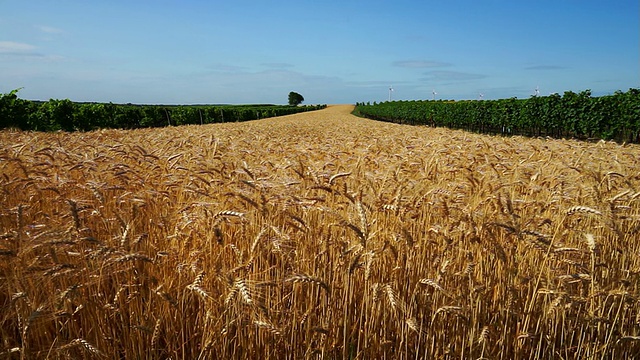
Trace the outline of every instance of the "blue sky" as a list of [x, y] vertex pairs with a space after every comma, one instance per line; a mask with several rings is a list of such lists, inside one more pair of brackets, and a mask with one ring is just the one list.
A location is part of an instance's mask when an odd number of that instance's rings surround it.
[[347, 103], [388, 100], [390, 86], [394, 86], [393, 100], [431, 99], [434, 89], [440, 99], [490, 99], [532, 96], [538, 86], [541, 95], [591, 89], [594, 96], [640, 87], [640, 12], [638, 0], [540, 0], [536, 1], [450, 0], [289, 1], [119, 0], [102, 1], [40, 0], [0, 0], [0, 93], [21, 87], [20, 98], [46, 100], [50, 98], [121, 103], [178, 104], [213, 103], [286, 103], [288, 91], [300, 92], [308, 103]]

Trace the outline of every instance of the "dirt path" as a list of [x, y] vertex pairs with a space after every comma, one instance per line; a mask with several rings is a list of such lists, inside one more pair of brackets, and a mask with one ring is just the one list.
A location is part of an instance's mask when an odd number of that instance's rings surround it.
[[326, 109], [295, 114], [242, 123], [235, 123], [231, 124], [232, 127], [249, 128], [253, 128], [271, 132], [281, 131], [289, 135], [310, 132], [315, 136], [323, 137], [328, 135], [335, 136], [342, 134], [347, 134], [356, 135], [363, 127], [372, 128], [387, 125], [387, 124], [375, 122], [352, 115], [354, 105], [330, 105]]
[[281, 117], [282, 118], [300, 118], [312, 120], [316, 120], [320, 118], [326, 118], [328, 117], [334, 119], [359, 119], [358, 117], [351, 115], [351, 113], [355, 107], [354, 105], [346, 104], [340, 104], [338, 105], [328, 105], [326, 109], [321, 110], [295, 114]]
[[270, 138], [278, 138], [280, 143], [295, 148], [305, 144], [317, 146], [333, 145], [339, 148], [344, 148], [346, 144], [350, 144], [347, 148], [352, 149], [362, 146], [366, 148], [372, 143], [384, 141], [386, 146], [391, 150], [394, 146], [385, 140], [393, 136], [400, 137], [390, 142], [395, 143], [416, 131], [435, 130], [422, 127], [411, 127], [388, 123], [374, 121], [352, 115], [354, 105], [330, 105], [326, 109], [242, 123], [212, 125], [213, 127], [227, 129], [231, 131], [246, 131], [259, 138], [266, 136]]
[[291, 118], [299, 120], [302, 119], [302, 120], [315, 121], [320, 120], [324, 121], [328, 120], [340, 122], [347, 120], [351, 121], [361, 119], [351, 114], [355, 107], [354, 105], [346, 104], [342, 105], [328, 105], [326, 109], [321, 110], [295, 114], [288, 116], [280, 117], [283, 118]]

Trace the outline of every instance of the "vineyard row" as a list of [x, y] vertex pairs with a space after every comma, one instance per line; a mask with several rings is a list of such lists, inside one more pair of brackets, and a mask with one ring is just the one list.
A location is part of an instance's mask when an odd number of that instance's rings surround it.
[[547, 136], [558, 138], [601, 139], [640, 143], [640, 89], [630, 89], [626, 92], [618, 91], [611, 95], [593, 98], [589, 89], [578, 93], [567, 91], [563, 95], [555, 94], [543, 97], [535, 96], [525, 99], [478, 100], [468, 101], [419, 101], [396, 101], [377, 103], [357, 103], [356, 113], [371, 119], [407, 124], [445, 127], [483, 133], [508, 135]]

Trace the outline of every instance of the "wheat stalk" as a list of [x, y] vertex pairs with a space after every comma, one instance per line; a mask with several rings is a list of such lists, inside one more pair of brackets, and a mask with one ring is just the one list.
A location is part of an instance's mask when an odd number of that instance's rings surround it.
[[591, 214], [601, 216], [603, 215], [602, 212], [596, 209], [584, 206], [574, 206], [568, 209], [567, 208], [566, 214], [569, 215], [573, 215], [578, 213]]
[[81, 338], [79, 338], [72, 340], [65, 348], [75, 347], [79, 346], [95, 356], [101, 357], [105, 357], [105, 354], [104, 354], [89, 342]]
[[446, 290], [435, 281], [435, 280], [424, 278], [425, 279], [420, 279], [419, 282], [421, 284], [429, 286], [441, 292], [446, 296], [449, 297], [449, 295]]
[[595, 238], [593, 234], [587, 233], [588, 234], [584, 234], [585, 238], [585, 241], [590, 252], [593, 253], [596, 251], [596, 243]]
[[274, 335], [278, 336], [282, 335], [281, 334], [280, 330], [270, 323], [265, 321], [259, 320], [255, 320], [254, 323], [258, 328], [266, 330]]
[[203, 289], [202, 287], [202, 283], [204, 279], [205, 273], [204, 271], [201, 271], [196, 277], [192, 283], [188, 285], [187, 284], [187, 289], [193, 291], [206, 300], [210, 299], [211, 297], [208, 292]]
[[155, 323], [151, 339], [151, 348], [153, 349], [157, 349], [158, 342], [160, 334], [161, 320], [162, 319], [158, 318]]
[[351, 175], [351, 172], [347, 172], [343, 173], [339, 173], [332, 175], [329, 179], [329, 184], [332, 185], [336, 179], [337, 179]]
[[237, 290], [245, 304], [249, 305], [253, 305], [253, 299], [251, 295], [251, 293], [244, 279], [236, 279], [234, 283], [234, 287], [238, 289]]
[[286, 282], [303, 283], [308, 283], [317, 285], [324, 289], [325, 291], [329, 293], [330, 292], [330, 288], [325, 281], [317, 277], [315, 277], [303, 274], [294, 274], [285, 280]]
[[484, 344], [485, 343], [489, 340], [489, 335], [490, 333], [489, 328], [488, 326], [484, 326], [481, 331], [479, 336], [476, 342]]

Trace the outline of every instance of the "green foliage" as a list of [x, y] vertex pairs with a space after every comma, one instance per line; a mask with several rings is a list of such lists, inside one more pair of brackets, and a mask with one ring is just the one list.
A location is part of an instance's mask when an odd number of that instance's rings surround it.
[[323, 109], [327, 105], [321, 105], [297, 107], [269, 105], [224, 105], [210, 106], [206, 105], [190, 106], [122, 105], [110, 103], [74, 103], [67, 99], [63, 100], [51, 100], [44, 102], [38, 102], [20, 99], [17, 95], [19, 89], [6, 94], [0, 94], [0, 129], [7, 128], [15, 128], [24, 130], [47, 131], [88, 131], [103, 128], [111, 128], [132, 129], [137, 128], [203, 124], [227, 122], [246, 121], [291, 114], [308, 111]]
[[356, 112], [371, 119], [407, 124], [439, 126], [484, 133], [510, 135], [569, 137], [584, 139], [610, 139], [623, 142], [640, 142], [640, 89], [630, 89], [626, 92], [619, 91], [612, 95], [592, 98], [590, 89], [579, 93], [565, 92], [562, 96], [555, 94], [545, 97], [532, 97], [528, 99], [506, 99], [486, 101], [397, 101], [368, 104], [358, 102]]
[[0, 94], [0, 128], [20, 128], [20, 129], [28, 127], [28, 123], [29, 105], [27, 101], [18, 98], [17, 94], [20, 89], [16, 89], [7, 94]]
[[288, 104], [291, 106], [297, 106], [303, 102], [304, 101], [304, 97], [300, 94], [292, 91], [292, 92], [289, 93], [288, 98]]

